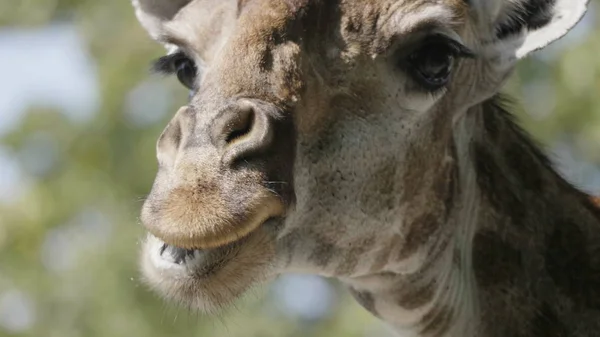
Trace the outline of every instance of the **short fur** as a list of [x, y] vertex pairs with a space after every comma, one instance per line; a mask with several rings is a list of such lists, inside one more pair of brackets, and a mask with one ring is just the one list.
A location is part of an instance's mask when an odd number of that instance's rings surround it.
[[[179, 0], [133, 0], [138, 18], [153, 38], [166, 45], [170, 53], [183, 53], [195, 61], [199, 73], [189, 104], [177, 113], [157, 143], [159, 173], [141, 215], [150, 234], [143, 250], [143, 273], [154, 288], [163, 295], [204, 311], [213, 311], [233, 301], [254, 284], [286, 272], [307, 272], [339, 279], [362, 306], [406, 336], [502, 337], [565, 336], [592, 337], [600, 330], [600, 212], [590, 197], [565, 182], [530, 138], [516, 124], [498, 93], [518, 59], [562, 37], [583, 16], [588, 0]], [[445, 35], [472, 50], [476, 58], [456, 60], [450, 84], [443, 90], [427, 93], [399, 63], [421, 38], [433, 32]]]

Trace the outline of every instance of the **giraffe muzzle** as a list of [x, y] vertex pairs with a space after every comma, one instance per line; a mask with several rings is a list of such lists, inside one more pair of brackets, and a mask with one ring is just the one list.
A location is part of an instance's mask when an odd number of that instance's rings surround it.
[[[159, 169], [152, 190], [143, 206], [141, 219], [144, 226], [150, 233], [168, 245], [185, 250], [212, 249], [224, 246], [244, 238], [272, 218], [283, 217], [293, 200], [292, 173], [294, 146], [294, 136], [293, 127], [282, 111], [267, 103], [257, 100], [239, 99], [214, 109], [187, 107], [181, 108], [160, 137], [157, 144], [157, 154]], [[176, 251], [176, 260], [189, 255]]]

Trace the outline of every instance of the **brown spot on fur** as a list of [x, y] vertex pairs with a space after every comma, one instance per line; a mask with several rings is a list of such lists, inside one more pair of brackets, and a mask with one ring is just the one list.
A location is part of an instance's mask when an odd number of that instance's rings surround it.
[[404, 203], [409, 203], [415, 195], [418, 195], [419, 190], [423, 188], [425, 179], [424, 168], [426, 165], [423, 157], [416, 148], [412, 146], [407, 149], [406, 161], [412, 164], [405, 167], [406, 170], [402, 180], [404, 184], [402, 191], [401, 201]]
[[434, 297], [437, 283], [435, 279], [432, 279], [424, 284], [413, 287], [409, 287], [403, 290], [399, 295], [397, 299], [397, 303], [403, 308], [407, 310], [413, 310], [421, 307], [425, 305], [431, 301]]
[[382, 270], [388, 262], [391, 254], [394, 248], [400, 242], [400, 236], [396, 234], [390, 238], [388, 243], [380, 250], [373, 263], [370, 269], [370, 272], [378, 272]]
[[436, 306], [430, 310], [427, 314], [425, 314], [421, 322], [421, 336], [439, 337], [444, 336], [448, 330], [452, 325], [453, 320], [454, 316], [454, 310], [449, 306]]
[[354, 288], [350, 287], [349, 290], [350, 293], [360, 305], [372, 314], [379, 318], [379, 315], [375, 308], [375, 301], [374, 297], [370, 292], [366, 291], [360, 291]]
[[427, 270], [439, 261], [444, 255], [444, 254], [448, 252], [448, 246], [450, 243], [452, 238], [451, 235], [444, 235], [445, 233], [437, 236], [434, 244], [429, 245], [428, 249], [426, 253], [427, 259], [423, 263], [422, 270]]
[[340, 265], [337, 266], [336, 271], [336, 275], [348, 275], [352, 274], [355, 270], [358, 263], [363, 254], [367, 251], [371, 250], [375, 242], [375, 236], [370, 236], [358, 242], [354, 243], [348, 250], [343, 253], [344, 257]]
[[567, 295], [573, 299], [579, 306], [587, 306], [600, 309], [600, 290], [597, 285], [600, 285], [600, 270], [593, 268], [590, 254], [585, 235], [575, 222], [569, 219], [560, 219], [556, 224], [555, 230], [547, 239], [545, 257], [545, 266], [550, 276], [558, 287]]
[[398, 255], [398, 259], [403, 259], [414, 253], [429, 241], [434, 233], [440, 228], [440, 221], [433, 213], [427, 213], [422, 215], [415, 220], [411, 224], [403, 246]]
[[487, 133], [488, 137], [487, 138], [493, 141], [497, 141], [500, 135], [501, 125], [502, 120], [496, 116], [495, 111], [499, 109], [497, 100], [489, 100], [484, 102], [482, 107], [484, 111], [482, 114], [482, 118], [484, 129]]
[[477, 182], [484, 196], [499, 213], [504, 214], [510, 217], [513, 224], [520, 226], [525, 225], [525, 219], [527, 215], [527, 210], [522, 196], [518, 190], [520, 182], [515, 180], [508, 169], [502, 166], [500, 161], [487, 147], [482, 144], [475, 142], [472, 146], [472, 154], [477, 175]]
[[315, 247], [308, 259], [314, 263], [318, 266], [322, 267], [326, 267], [329, 263], [331, 259], [338, 251], [334, 244], [329, 243], [322, 240], [316, 237], [315, 238]]
[[544, 185], [544, 179], [542, 174], [536, 169], [532, 169], [532, 162], [527, 159], [531, 157], [531, 155], [523, 145], [515, 142], [504, 145], [506, 146], [504, 153], [507, 162], [510, 163], [511, 171], [518, 175], [518, 180], [524, 192], [535, 193], [540, 193]]
[[396, 206], [395, 199], [395, 185], [396, 179], [395, 175], [397, 164], [396, 160], [389, 160], [380, 167], [370, 178], [366, 180], [364, 187], [360, 195], [360, 200], [361, 210], [367, 214], [374, 215], [378, 215], [385, 211], [392, 209]]
[[497, 233], [490, 231], [478, 231], [473, 240], [473, 266], [478, 285], [484, 288], [496, 285], [503, 285], [510, 284], [523, 273], [523, 265], [521, 252], [503, 240]]
[[543, 302], [539, 307], [530, 325], [531, 329], [531, 333], [530, 336], [559, 337], [570, 337], [567, 330], [562, 321], [555, 312], [550, 304]]

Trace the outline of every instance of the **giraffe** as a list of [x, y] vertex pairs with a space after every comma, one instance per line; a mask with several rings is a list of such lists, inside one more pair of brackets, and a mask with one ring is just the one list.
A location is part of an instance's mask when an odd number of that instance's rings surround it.
[[357, 302], [404, 337], [598, 336], [600, 329], [600, 211], [591, 198], [560, 176], [537, 144], [519, 126], [510, 113], [512, 102], [500, 91], [519, 60], [561, 38], [576, 25], [587, 10], [586, 0], [132, 0], [136, 16], [151, 38], [164, 45], [168, 53], [153, 64], [156, 71], [174, 75], [191, 91], [189, 102], [178, 110], [157, 141], [158, 174], [141, 211], [141, 222], [148, 233], [141, 252], [141, 271], [150, 287], [166, 298], [211, 314], [226, 307], [252, 287], [286, 273], [307, 273], [333, 278], [345, 285]]

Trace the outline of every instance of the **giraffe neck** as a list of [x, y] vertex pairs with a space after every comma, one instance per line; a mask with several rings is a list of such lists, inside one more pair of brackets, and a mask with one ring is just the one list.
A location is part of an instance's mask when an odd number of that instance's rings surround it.
[[359, 303], [392, 326], [403, 336], [489, 337], [512, 336], [532, 337], [537, 336], [593, 336], [600, 328], [600, 285], [600, 212], [586, 195], [571, 186], [556, 173], [546, 159], [499, 105], [496, 99], [472, 109], [455, 127], [454, 131], [460, 190], [446, 225], [445, 236], [427, 250], [429, 254], [411, 274], [388, 272], [344, 281]]
[[457, 158], [469, 158], [469, 147], [474, 120], [465, 118], [458, 124], [454, 137], [460, 186], [460, 194], [451, 212], [444, 234], [425, 251], [431, 253], [421, 261], [420, 267], [407, 273], [403, 270], [385, 272], [380, 274], [344, 280], [357, 301], [373, 314], [391, 325], [402, 336], [474, 336], [476, 329], [477, 300], [471, 253], [472, 239], [478, 228], [481, 203], [474, 168], [470, 161]]
[[497, 98], [483, 104], [480, 112], [476, 117], [480, 126], [470, 148], [472, 162], [477, 175], [477, 184], [481, 197], [481, 206], [477, 230], [472, 240], [472, 270], [477, 284], [478, 316], [480, 320], [478, 335], [489, 337], [504, 336], [573, 336], [580, 337], [595, 336], [600, 326], [600, 245], [600, 212], [588, 195], [572, 186], [557, 173], [547, 158], [531, 140], [512, 120]]
[[458, 261], [451, 243], [443, 252], [435, 263], [431, 263], [431, 269], [412, 275], [403, 275], [390, 272], [346, 281], [350, 292], [359, 303], [377, 317], [385, 322], [404, 337], [439, 336], [456, 336], [467, 337], [476, 336], [477, 326], [477, 301], [473, 274], [471, 270], [456, 267], [468, 261]]

